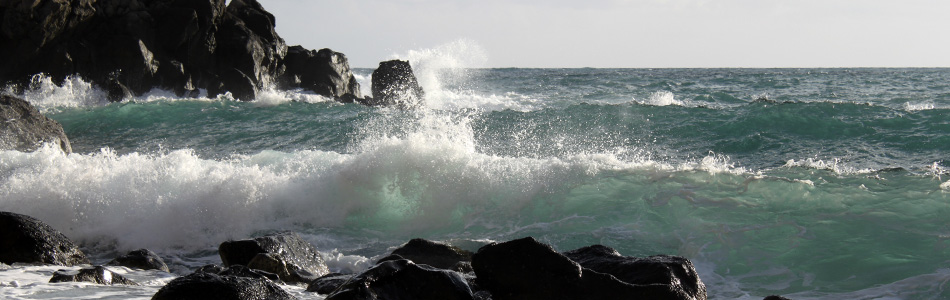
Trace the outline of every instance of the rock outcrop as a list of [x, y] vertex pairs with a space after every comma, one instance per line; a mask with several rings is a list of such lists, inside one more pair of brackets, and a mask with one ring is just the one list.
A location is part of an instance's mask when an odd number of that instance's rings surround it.
[[[10, 0], [0, 2], [0, 55], [6, 59], [0, 60], [0, 84], [13, 82], [23, 87], [34, 74], [45, 73], [58, 82], [70, 75], [78, 75], [107, 90], [114, 101], [133, 95], [139, 95], [154, 88], [170, 89], [180, 95], [196, 95], [200, 89], [205, 89], [211, 97], [227, 92], [242, 100], [254, 100], [257, 90], [274, 85], [280, 77], [301, 77], [301, 83], [307, 83], [305, 78], [338, 77], [347, 80], [353, 78], [343, 55], [330, 55], [328, 73], [324, 74], [299, 66], [287, 67], [288, 46], [276, 32], [276, 19], [255, 0], [203, 0]], [[350, 99], [347, 94], [359, 97], [358, 85], [353, 81], [335, 89], [313, 84], [300, 85], [328, 97]], [[296, 56], [291, 56], [291, 61], [297, 62]]]
[[351, 71], [345, 55], [327, 48], [317, 51], [309, 50], [299, 46], [293, 46], [288, 48], [284, 63], [287, 69], [281, 81], [283, 88], [301, 88], [313, 91], [319, 94], [339, 99], [345, 102], [353, 102], [358, 99], [362, 99], [359, 84]]
[[251, 268], [277, 274], [282, 281], [294, 283], [308, 283], [313, 280], [330, 272], [329, 271], [322, 257], [311, 244], [303, 240], [295, 233], [290, 232], [265, 236], [247, 240], [229, 241], [222, 243], [219, 247], [219, 253], [225, 266], [242, 265]]
[[381, 263], [361, 274], [351, 279], [326, 298], [328, 300], [361, 300], [384, 299], [449, 300], [470, 300], [475, 298], [464, 277], [453, 271], [443, 270], [424, 265], [418, 265], [408, 260], [395, 260]]
[[[473, 256], [472, 263], [479, 286], [490, 292], [494, 300], [517, 299], [525, 300], [536, 299], [657, 299], [700, 300], [706, 299], [704, 286], [701, 293], [693, 294], [682, 288], [691, 284], [677, 282], [681, 278], [669, 277], [662, 283], [652, 283], [642, 284], [627, 282], [612, 275], [586, 268], [550, 247], [531, 238], [526, 238], [502, 243], [495, 243], [484, 246]], [[702, 286], [701, 282], [692, 285]]]
[[402, 258], [407, 259], [417, 264], [425, 264], [436, 268], [445, 269], [452, 269], [462, 262], [467, 262], [471, 260], [472, 253], [449, 245], [417, 238], [411, 240], [407, 243], [392, 251], [393, 259], [383, 258], [380, 262], [388, 260], [397, 260]]
[[101, 266], [95, 266], [93, 267], [85, 268], [78, 270], [59, 270], [55, 272], [49, 282], [51, 283], [70, 282], [87, 282], [105, 285], [138, 285], [137, 283], [131, 280], [113, 272]]
[[422, 102], [425, 96], [424, 91], [416, 78], [408, 61], [394, 60], [381, 62], [379, 66], [372, 74], [372, 98], [365, 99], [362, 103], [373, 106], [389, 106], [396, 105], [410, 107], [417, 105]]
[[675, 256], [661, 255], [640, 258], [623, 256], [612, 248], [601, 245], [594, 245], [563, 253], [563, 254], [586, 269], [597, 272], [611, 275], [626, 283], [641, 285], [668, 285], [677, 290], [682, 290], [692, 299], [705, 299], [706, 290], [695, 269], [690, 261], [684, 258]]
[[168, 267], [164, 261], [155, 253], [147, 249], [139, 249], [130, 252], [123, 256], [118, 257], [106, 264], [111, 265], [115, 265], [146, 270], [158, 270], [166, 272], [170, 272]]
[[43, 115], [27, 101], [7, 95], [0, 95], [0, 150], [34, 151], [45, 143], [57, 145], [66, 153], [72, 152], [71, 146], [62, 126], [57, 122]]
[[0, 239], [0, 262], [8, 264], [17, 263], [25, 263], [48, 264], [70, 266], [90, 263], [85, 254], [63, 234], [50, 226], [30, 216], [9, 212], [0, 212]]
[[197, 272], [192, 274], [174, 279], [163, 287], [152, 298], [152, 300], [256, 300], [262, 299], [277, 300], [297, 299], [269, 279], [253, 278]]

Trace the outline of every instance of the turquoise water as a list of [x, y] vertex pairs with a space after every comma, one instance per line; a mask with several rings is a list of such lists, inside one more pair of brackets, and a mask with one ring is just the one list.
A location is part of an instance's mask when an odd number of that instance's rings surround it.
[[[674, 254], [688, 257], [697, 267], [711, 299], [758, 299], [774, 293], [797, 299], [950, 299], [950, 69], [480, 69], [416, 70], [429, 98], [418, 109], [408, 110], [344, 105], [301, 92], [266, 92], [252, 103], [221, 99], [180, 99], [158, 92], [129, 102], [108, 104], [78, 78], [63, 88], [39, 82], [25, 97], [63, 125], [76, 153], [66, 156], [48, 148], [34, 153], [0, 152], [0, 209], [34, 215], [61, 229], [93, 252], [109, 253], [147, 247], [174, 259], [181, 270], [205, 261], [221, 241], [285, 229], [301, 232], [321, 249], [336, 256], [330, 269], [358, 270], [390, 247], [416, 237], [450, 241], [474, 249], [482, 242], [533, 236], [564, 251], [592, 244], [606, 244], [626, 255]], [[365, 86], [371, 70], [356, 70]]]

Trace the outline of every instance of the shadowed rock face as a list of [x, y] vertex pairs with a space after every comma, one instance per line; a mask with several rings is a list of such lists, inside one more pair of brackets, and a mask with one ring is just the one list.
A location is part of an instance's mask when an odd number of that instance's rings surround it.
[[334, 291], [325, 299], [332, 300], [361, 300], [384, 299], [449, 300], [465, 300], [474, 299], [472, 291], [462, 276], [453, 271], [443, 270], [424, 265], [418, 265], [403, 259], [383, 262], [361, 274], [354, 277]]
[[389, 106], [393, 105], [412, 106], [419, 104], [424, 99], [425, 94], [422, 88], [419, 84], [408, 61], [393, 60], [380, 63], [379, 67], [372, 73], [372, 91], [373, 95], [371, 99], [365, 99], [364, 104], [375, 106]]
[[160, 270], [166, 272], [170, 272], [165, 262], [155, 253], [147, 249], [141, 249], [137, 250], [134, 250], [123, 256], [118, 257], [109, 262], [108, 265], [116, 265], [147, 270]]
[[394, 250], [391, 254], [393, 259], [383, 258], [380, 262], [387, 260], [407, 259], [417, 264], [425, 264], [436, 268], [445, 269], [451, 269], [461, 262], [465, 262], [470, 261], [472, 253], [446, 244], [430, 241], [423, 239], [412, 239], [407, 243]]
[[65, 153], [71, 153], [71, 146], [61, 125], [57, 122], [43, 115], [27, 101], [7, 95], [0, 95], [0, 150], [34, 151], [44, 143], [58, 144]]
[[[58, 82], [70, 75], [78, 75], [109, 91], [110, 100], [117, 101], [132, 95], [139, 95], [155, 88], [173, 90], [180, 96], [197, 94], [199, 89], [206, 89], [211, 97], [230, 91], [234, 97], [243, 100], [253, 100], [259, 89], [272, 86], [281, 77], [315, 72], [291, 67], [297, 73], [285, 74], [288, 67], [285, 62], [288, 48], [275, 29], [275, 18], [256, 0], [232, 0], [227, 6], [225, 0], [6, 0], [0, 2], [0, 46], [0, 84], [10, 82], [24, 86], [34, 74], [45, 73]], [[345, 80], [352, 77], [344, 56], [338, 54], [330, 63], [326, 76], [337, 76]], [[314, 91], [328, 97], [340, 98], [348, 93], [358, 97], [358, 85], [354, 81], [334, 89], [319, 88]]]
[[17, 263], [35, 263], [71, 266], [90, 263], [83, 252], [64, 235], [46, 224], [30, 216], [8, 212], [0, 212], [0, 239], [0, 262], [8, 264]]
[[260, 237], [253, 239], [223, 242], [219, 247], [219, 253], [225, 266], [241, 265], [276, 274], [285, 282], [309, 282], [318, 277], [330, 273], [322, 257], [311, 244], [303, 240], [295, 233], [290, 232]]
[[276, 300], [297, 299], [276, 284], [267, 279], [243, 277], [205, 273], [195, 273], [173, 280], [159, 290], [151, 299], [156, 300], [226, 300], [261, 299]]

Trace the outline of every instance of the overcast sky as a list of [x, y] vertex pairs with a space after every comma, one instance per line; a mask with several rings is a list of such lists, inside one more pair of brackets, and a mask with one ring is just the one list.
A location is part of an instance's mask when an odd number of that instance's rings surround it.
[[472, 67], [863, 67], [950, 67], [950, 1], [942, 0], [540, 0], [260, 0], [263, 6], [277, 17], [277, 32], [291, 45], [299, 44], [311, 49], [330, 48], [346, 54], [352, 67], [376, 67], [379, 61], [434, 52], [472, 59], [463, 66]]

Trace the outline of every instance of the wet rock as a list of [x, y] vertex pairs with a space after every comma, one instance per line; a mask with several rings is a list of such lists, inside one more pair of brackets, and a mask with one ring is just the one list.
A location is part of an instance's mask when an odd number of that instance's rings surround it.
[[90, 264], [84, 253], [64, 235], [50, 226], [30, 216], [8, 212], [0, 212], [0, 228], [4, 228], [0, 233], [0, 262], [9, 264], [16, 263], [35, 263], [71, 266], [81, 264]]
[[434, 299], [446, 300], [463, 299], [474, 299], [474, 295], [463, 277], [456, 272], [438, 269], [425, 265], [418, 265], [408, 260], [396, 260], [383, 262], [355, 277], [328, 296], [327, 300], [409, 299], [423, 300]]
[[411, 240], [407, 243], [392, 251], [393, 256], [381, 259], [380, 262], [387, 260], [407, 259], [417, 264], [423, 264], [442, 269], [452, 269], [457, 263], [470, 261], [472, 253], [450, 245], [426, 240], [418, 238]]
[[[217, 272], [218, 275], [231, 276], [262, 279], [267, 279], [275, 282], [279, 282], [281, 280], [277, 274], [256, 269], [252, 269], [241, 265], [234, 265], [227, 268], [224, 268]], [[209, 272], [212, 270], [208, 270]]]
[[71, 270], [59, 270], [55, 272], [49, 282], [51, 283], [70, 282], [89, 282], [104, 285], [114, 285], [118, 284], [123, 285], [138, 285], [137, 283], [111, 271], [101, 266], [95, 266], [93, 267], [80, 269], [75, 271]]
[[601, 273], [585, 268], [550, 247], [531, 238], [526, 238], [502, 243], [495, 243], [484, 246], [473, 256], [472, 263], [479, 285], [491, 293], [493, 299], [499, 300], [512, 299], [686, 299], [692, 300], [706, 298], [694, 298], [670, 285], [658, 284], [647, 284], [643, 285], [626, 283], [609, 274]]
[[317, 51], [309, 50], [299, 46], [293, 46], [288, 48], [287, 54], [284, 61], [286, 68], [282, 81], [285, 88], [302, 88], [313, 91], [321, 95], [337, 99], [344, 102], [352, 102], [357, 99], [362, 98], [359, 84], [352, 73], [345, 55], [327, 48]]
[[311, 244], [301, 239], [296, 233], [289, 232], [259, 237], [254, 239], [224, 242], [219, 247], [219, 253], [225, 266], [243, 265], [280, 275], [281, 280], [288, 282], [308, 282], [318, 277], [330, 273], [322, 257]]
[[692, 299], [706, 299], [705, 287], [692, 264], [689, 260], [682, 257], [661, 255], [642, 258], [621, 256], [615, 249], [600, 245], [594, 245], [563, 253], [569, 258], [585, 268], [601, 273], [609, 274], [624, 282], [637, 285], [661, 284], [670, 286], [674, 289], [681, 290]]
[[351, 274], [331, 273], [316, 279], [309, 284], [307, 288], [307, 292], [315, 292], [319, 294], [330, 294], [339, 289], [343, 285], [354, 278], [357, 275]]
[[9, 95], [0, 95], [0, 150], [34, 151], [45, 143], [57, 145], [66, 153], [71, 153], [71, 146], [61, 125], [57, 122], [43, 115], [27, 101]]
[[208, 273], [194, 273], [173, 280], [159, 290], [151, 299], [156, 300], [253, 300], [263, 299], [274, 300], [297, 299], [269, 279], [241, 277]]
[[123, 256], [118, 257], [106, 264], [109, 265], [115, 265], [146, 270], [160, 270], [166, 272], [170, 272], [168, 267], [164, 261], [155, 253], [147, 249], [139, 249], [130, 252]]
[[398, 105], [410, 107], [418, 104], [424, 99], [425, 93], [414, 74], [408, 61], [392, 60], [381, 62], [378, 68], [372, 73], [372, 97], [363, 101], [364, 104], [374, 106], [385, 106]]
[[776, 295], [771, 295], [766, 297], [762, 300], [789, 300], [791, 299], [782, 296]]

